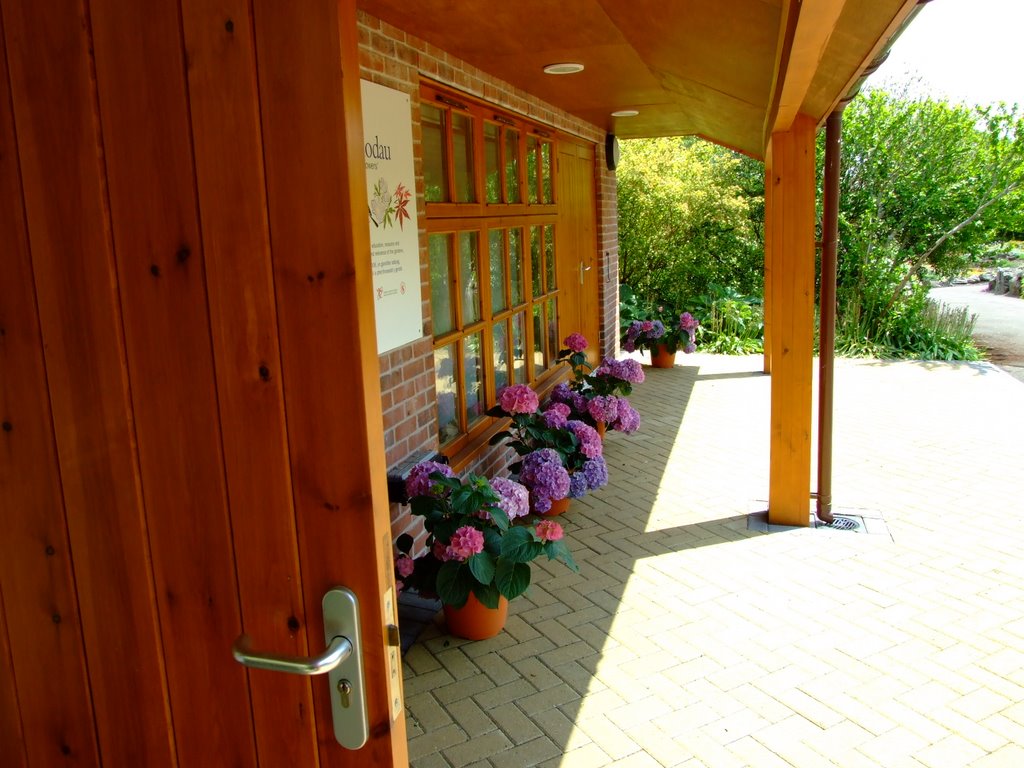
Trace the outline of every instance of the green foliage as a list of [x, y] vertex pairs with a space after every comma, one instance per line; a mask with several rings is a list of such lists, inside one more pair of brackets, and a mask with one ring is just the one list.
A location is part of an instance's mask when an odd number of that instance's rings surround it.
[[622, 159], [617, 173], [621, 280], [634, 287], [640, 296], [657, 297], [671, 307], [685, 307], [712, 283], [730, 284], [745, 292], [755, 292], [761, 287], [763, 258], [763, 164], [694, 137], [627, 140], [622, 145]]
[[963, 335], [961, 324], [947, 322], [944, 314], [928, 308], [924, 279], [933, 276], [950, 277], [963, 271], [978, 247], [993, 240], [997, 231], [1011, 230], [1021, 222], [1021, 187], [1024, 182], [1024, 117], [1005, 105], [972, 108], [871, 90], [857, 98], [845, 112], [842, 151], [838, 285], [837, 349], [849, 353], [975, 359], [978, 353]]
[[700, 348], [705, 351], [726, 354], [750, 354], [763, 351], [763, 333], [764, 327], [763, 304], [759, 297], [743, 295], [734, 289], [712, 284], [707, 291], [696, 298], [694, 313], [700, 321], [697, 335]]

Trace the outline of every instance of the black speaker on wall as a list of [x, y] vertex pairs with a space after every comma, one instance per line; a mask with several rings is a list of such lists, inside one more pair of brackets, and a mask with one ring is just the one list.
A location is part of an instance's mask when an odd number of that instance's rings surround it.
[[613, 134], [607, 134], [605, 146], [605, 151], [606, 163], [609, 170], [614, 171], [618, 164], [620, 157], [620, 149], [617, 137]]

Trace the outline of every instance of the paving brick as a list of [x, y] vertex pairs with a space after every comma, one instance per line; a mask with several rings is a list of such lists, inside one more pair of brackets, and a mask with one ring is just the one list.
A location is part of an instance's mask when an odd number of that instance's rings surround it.
[[728, 358], [696, 354], [672, 370], [650, 372], [631, 398], [645, 420], [636, 436], [612, 435], [605, 445], [612, 483], [571, 509], [564, 522], [583, 571], [579, 576], [542, 564], [527, 596], [514, 602], [506, 631], [489, 640], [471, 643], [447, 636], [441, 621], [428, 627], [404, 659], [410, 750], [413, 768], [537, 765], [554, 768], [615, 766], [801, 768], [878, 768], [1024, 765], [1024, 566], [1024, 518], [984, 513], [1020, 504], [1001, 467], [1024, 466], [1024, 412], [1008, 407], [999, 420], [985, 420], [948, 402], [1018, 402], [1021, 386], [981, 364], [837, 362], [833, 502], [888, 526], [888, 536], [805, 529], [767, 534], [746, 529], [746, 514], [766, 507], [769, 377], [760, 376], [761, 358]]

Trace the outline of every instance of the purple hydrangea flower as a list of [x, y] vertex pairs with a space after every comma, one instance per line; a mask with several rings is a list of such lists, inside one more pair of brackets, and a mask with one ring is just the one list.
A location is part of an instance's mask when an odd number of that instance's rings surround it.
[[572, 334], [565, 338], [563, 342], [568, 349], [575, 353], [584, 351], [588, 345], [586, 338], [581, 334], [577, 332]]
[[500, 497], [498, 505], [507, 515], [510, 520], [529, 514], [529, 490], [521, 484], [510, 479], [497, 477], [490, 480], [490, 485]]
[[600, 437], [595, 429], [582, 421], [574, 420], [567, 421], [567, 426], [575, 435], [579, 441], [580, 445], [580, 451], [589, 458], [593, 458], [602, 455], [603, 449], [603, 445]]
[[449, 466], [434, 461], [423, 461], [413, 467], [406, 481], [406, 493], [409, 499], [419, 496], [431, 495], [440, 497], [446, 495], [440, 487], [436, 493], [433, 489], [436, 483], [428, 476], [438, 471], [447, 477], [454, 477], [454, 473]]
[[569, 416], [571, 415], [571, 409], [569, 405], [559, 402], [553, 402], [545, 409], [543, 413], [545, 425], [550, 428], [556, 429], [565, 427]]
[[522, 483], [530, 489], [530, 496], [533, 509], [538, 512], [547, 512], [551, 506], [551, 501], [565, 498], [568, 494], [570, 482], [569, 475], [562, 463], [559, 454], [553, 449], [543, 448], [526, 455], [523, 460], [520, 476]]
[[679, 322], [679, 329], [683, 331], [690, 332], [695, 331], [699, 324], [699, 322], [688, 312], [684, 312], [680, 315]]
[[568, 495], [571, 498], [580, 498], [584, 496], [589, 489], [587, 479], [582, 472], [576, 472], [570, 475], [570, 485]]
[[635, 432], [639, 428], [640, 422], [640, 415], [632, 406], [626, 398], [619, 398], [618, 409], [618, 419], [613, 423], [609, 424], [610, 427], [618, 431], [628, 434]]
[[684, 348], [684, 353], [689, 354], [695, 352], [696, 348], [696, 344], [691, 341]]
[[561, 382], [552, 389], [550, 396], [550, 400], [554, 403], [571, 403], [573, 392], [567, 382]]
[[604, 396], [599, 395], [591, 399], [587, 404], [587, 411], [592, 418], [596, 421], [603, 422], [610, 424], [616, 420], [618, 413], [618, 398], [612, 395]]
[[618, 360], [606, 357], [599, 367], [594, 371], [594, 375], [601, 376], [607, 376], [625, 381], [631, 383], [643, 383], [645, 376], [642, 367], [639, 361], [632, 359], [628, 359]]
[[584, 476], [589, 490], [595, 490], [607, 484], [608, 480], [608, 471], [606, 461], [602, 456], [586, 460], [580, 473]]

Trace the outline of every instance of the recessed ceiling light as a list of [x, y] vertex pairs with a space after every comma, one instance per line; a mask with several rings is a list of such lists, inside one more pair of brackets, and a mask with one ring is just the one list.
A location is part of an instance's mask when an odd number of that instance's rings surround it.
[[614, 117], [634, 117], [638, 115], [640, 111], [632, 109], [625, 109], [612, 112], [611, 115]]
[[566, 62], [562, 63], [555, 63], [544, 66], [543, 71], [547, 74], [558, 75], [573, 74], [583, 71], [585, 65], [575, 62]]

